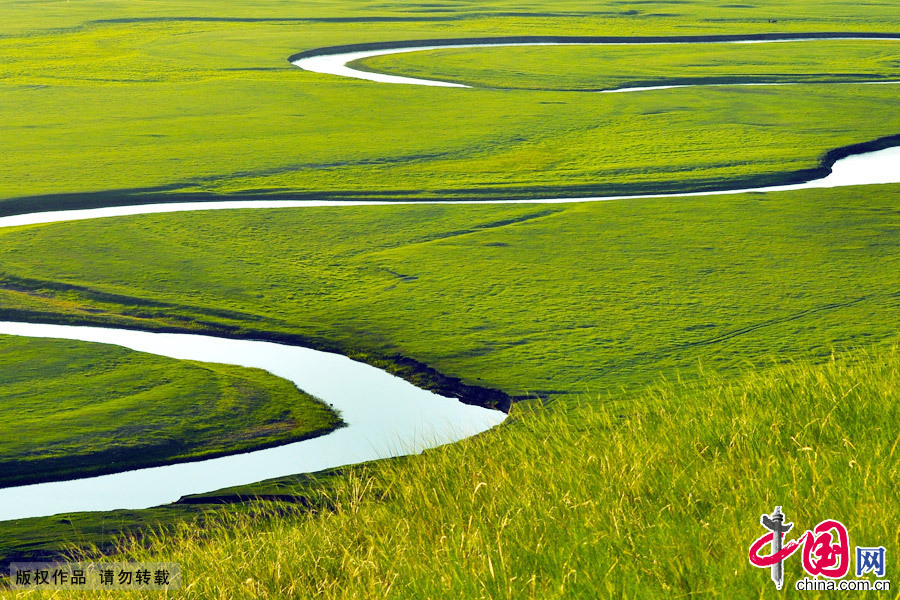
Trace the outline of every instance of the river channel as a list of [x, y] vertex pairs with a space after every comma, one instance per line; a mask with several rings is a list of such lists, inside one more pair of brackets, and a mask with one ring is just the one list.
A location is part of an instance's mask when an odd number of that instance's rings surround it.
[[[46, 483], [0, 489], [0, 520], [52, 515], [65, 512], [144, 508], [171, 502], [186, 494], [200, 493], [286, 475], [418, 452], [426, 448], [455, 441], [490, 428], [504, 421], [505, 413], [469, 405], [422, 390], [381, 370], [337, 354], [269, 342], [235, 340], [189, 334], [154, 333], [103, 328], [0, 322], [0, 334], [78, 340], [115, 345], [168, 357], [261, 368], [293, 382], [299, 388], [334, 406], [348, 426], [314, 439], [236, 455], [68, 481]], [[545, 204], [771, 192], [847, 186], [900, 183], [900, 146], [848, 156], [834, 162], [827, 176], [798, 184], [675, 194], [438, 202], [444, 204]], [[204, 210], [329, 207], [334, 208], [435, 203], [427, 201], [380, 202], [356, 201], [275, 200], [167, 203], [25, 214], [0, 218], [0, 228], [133, 215]], [[514, 45], [544, 45], [548, 43], [509, 44], [495, 43], [404, 47], [325, 54], [298, 59], [295, 64], [308, 70], [387, 83], [466, 87], [459, 84], [406, 78], [359, 71], [346, 66], [348, 62], [368, 56], [439, 48]], [[771, 43], [788, 40], [734, 40], [729, 43]]]

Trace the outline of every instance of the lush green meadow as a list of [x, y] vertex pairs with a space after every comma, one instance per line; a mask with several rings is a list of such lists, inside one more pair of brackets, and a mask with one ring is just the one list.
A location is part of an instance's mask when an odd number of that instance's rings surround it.
[[115, 346], [70, 341], [0, 336], [0, 409], [5, 417], [0, 422], [0, 487], [83, 476], [208, 457], [308, 438], [331, 431], [342, 423], [324, 404], [296, 389], [292, 384], [258, 369], [170, 359], [126, 350]]
[[[145, 511], [66, 515], [0, 523], [0, 558], [40, 556], [65, 544], [107, 546], [121, 532], [141, 535], [125, 556], [182, 562], [191, 587], [179, 594], [196, 598], [267, 597], [762, 597], [772, 586], [767, 572], [747, 565], [746, 548], [760, 534], [759, 515], [779, 503], [801, 531], [828, 517], [844, 520], [854, 543], [900, 551], [897, 506], [898, 317], [900, 313], [900, 185], [765, 194], [554, 205], [423, 205], [166, 214], [0, 229], [0, 319], [101, 325], [286, 341], [334, 350], [397, 372], [423, 386], [441, 387], [440, 375], [532, 400], [514, 406], [508, 423], [480, 437], [413, 457], [215, 492]], [[687, 35], [806, 32], [899, 32], [900, 8], [890, 3], [678, 0], [654, 2], [337, 2], [159, 2], [18, 0], [0, 5], [0, 214], [147, 201], [244, 197], [432, 199], [565, 196], [714, 188], [792, 180], [835, 148], [900, 133], [897, 86], [824, 85], [856, 78], [897, 78], [899, 42], [820, 42], [741, 47], [547, 48], [448, 51], [379, 58], [366, 67], [451, 79], [484, 87], [466, 90], [390, 86], [304, 72], [286, 62], [296, 52], [340, 44], [418, 39], [529, 35]], [[149, 450], [118, 435], [132, 425], [170, 450], [160, 461], [244, 448], [247, 424], [269, 423], [277, 440], [296, 435], [310, 409], [330, 428], [339, 423], [292, 386], [258, 371], [161, 359], [96, 345], [0, 338], [0, 404], [20, 420], [55, 409], [53, 430], [34, 426], [35, 448], [14, 440], [14, 418], [0, 426], [1, 461], [95, 456], [120, 440], [134, 454]], [[761, 80], [817, 83], [763, 88], [720, 87], [632, 94], [597, 94], [574, 91], [621, 85]], [[255, 496], [290, 501], [267, 514], [245, 499]], [[132, 421], [83, 421], [96, 411], [111, 410]], [[99, 392], [71, 383], [89, 376]]]
[[[0, 231], [0, 256], [9, 273], [0, 282], [3, 318], [90, 323], [148, 329], [187, 329], [229, 336], [280, 339], [336, 350], [411, 376], [401, 358], [410, 357], [470, 384], [494, 387], [516, 396], [540, 396], [576, 429], [583, 420], [573, 407], [601, 401], [628, 416], [641, 405], [640, 390], [664, 377], [700, 389], [708, 385], [703, 370], [714, 369], [724, 382], [748, 369], [764, 371], [775, 362], [794, 360], [826, 361], [846, 348], [884, 348], [897, 338], [898, 291], [900, 214], [895, 199], [899, 185], [771, 194], [541, 206], [399, 206], [222, 212], [144, 216], [10, 229]], [[198, 513], [196, 505], [175, 506], [148, 514], [65, 515], [75, 526], [62, 528], [53, 518], [18, 522], [0, 529], [19, 541], [49, 529], [70, 543], [106, 542], [104, 522], [118, 523], [116, 530], [146, 529], [147, 521], [171, 525]], [[218, 493], [200, 504], [213, 509], [223, 496], [310, 496], [306, 483], [300, 492], [266, 486]], [[69, 260], [49, 264], [40, 258], [56, 246], [66, 247]], [[874, 451], [868, 440], [850, 440], [860, 452]], [[5, 552], [24, 553], [28, 547], [16, 542]], [[55, 547], [47, 539], [35, 551]], [[517, 431], [515, 422], [500, 431]]]
[[[305, 72], [287, 63], [288, 56], [304, 50], [347, 43], [495, 35], [685, 35], [812, 31], [893, 31], [900, 20], [900, 9], [887, 4], [860, 7], [839, 1], [812, 4], [763, 2], [721, 8], [712, 2], [634, 4], [571, 2], [514, 9], [507, 2], [468, 2], [436, 7], [391, 3], [143, 3], [86, 1], [41, 3], [23, 0], [1, 7], [0, 142], [5, 159], [0, 167], [0, 212], [23, 212], [45, 208], [167, 199], [170, 194], [288, 195], [322, 197], [465, 197], [565, 195], [689, 189], [778, 180], [797, 170], [815, 168], [826, 150], [898, 132], [897, 90], [873, 86], [804, 87], [800, 89], [721, 89], [663, 92], [627, 97], [535, 91], [450, 90], [374, 84]], [[844, 60], [815, 62], [815, 72], [835, 68], [829, 79], [845, 75], [859, 52], [867, 56], [861, 68], [885, 75], [897, 72], [861, 44]], [[798, 77], [790, 53], [756, 49], [771, 56], [767, 70]], [[648, 68], [667, 64], [668, 49], [656, 47], [641, 52]], [[732, 67], [716, 60], [703, 77], [729, 77]], [[594, 49], [586, 65], [601, 63], [608, 49]], [[549, 66], [571, 57], [548, 48]], [[479, 75], [499, 86], [506, 72]], [[541, 54], [523, 49], [531, 65]], [[518, 86], [518, 72], [504, 86]], [[835, 47], [822, 42], [823, 55]]]
[[[564, 412], [535, 407], [515, 410], [510, 426], [408, 460], [363, 466], [322, 484], [315, 510], [292, 511], [284, 505], [270, 516], [220, 514], [209, 518], [205, 536], [193, 523], [144, 541], [151, 547], [123, 547], [124, 559], [180, 562], [191, 585], [173, 594], [180, 598], [669, 598], [678, 597], [761, 598], [775, 591], [767, 570], [748, 565], [747, 548], [763, 532], [758, 516], [781, 503], [795, 527], [788, 540], [827, 518], [837, 518], [848, 526], [851, 544], [897, 548], [900, 542], [894, 489], [900, 482], [897, 466], [900, 354], [895, 346], [875, 353], [856, 353], [822, 365], [797, 364], [775, 367], [735, 378], [707, 375], [695, 384], [665, 382], [616, 402], [585, 396]], [[788, 587], [803, 574], [797, 554], [784, 563]], [[114, 598], [123, 592], [89, 592], [61, 597]]]
[[[86, 322], [146, 329], [180, 328], [226, 335], [291, 338], [377, 362], [399, 356], [414, 358], [448, 375], [518, 395], [570, 396], [646, 384], [662, 373], [694, 370], [700, 362], [721, 372], [779, 357], [828, 357], [831, 352], [896, 339], [900, 284], [900, 218], [896, 201], [899, 185], [747, 195], [555, 205], [440, 205], [226, 211], [138, 216], [0, 230], [0, 259], [7, 274], [0, 276], [0, 317]], [[56, 247], [66, 247], [66, 260], [50, 262], [44, 258]]]

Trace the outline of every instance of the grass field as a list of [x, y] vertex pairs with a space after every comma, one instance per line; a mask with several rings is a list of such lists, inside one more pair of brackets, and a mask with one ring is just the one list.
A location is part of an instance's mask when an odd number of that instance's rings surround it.
[[[562, 416], [591, 398], [603, 398], [628, 415], [636, 394], [663, 376], [703, 388], [703, 369], [714, 369], [725, 381], [748, 368], [764, 370], [776, 360], [823, 360], [848, 348], [884, 347], [897, 340], [896, 317], [900, 303], [896, 278], [900, 222], [895, 200], [899, 185], [771, 194], [550, 206], [419, 206], [224, 212], [146, 216], [11, 229], [0, 232], [0, 257], [17, 278], [4, 277], [2, 291], [3, 318], [83, 322], [148, 329], [186, 328], [224, 335], [289, 339], [342, 352], [393, 369], [401, 357], [411, 357], [461, 380], [522, 396], [541, 396]], [[105, 540], [103, 522], [111, 521], [126, 529], [140, 529], [147, 516], [113, 514], [100, 521], [88, 514], [64, 517], [80, 525], [58, 535], [73, 543]], [[45, 519], [0, 528], [15, 539], [27, 539], [27, 531], [61, 530]], [[156, 522], [170, 525], [197, 513], [197, 506], [177, 506], [153, 514]], [[72, 259], [48, 265], [39, 258], [60, 243]], [[291, 496], [292, 492], [250, 488], [236, 494]], [[867, 441], [852, 441], [861, 453], [872, 450]], [[24, 552], [20, 543], [7, 552]]]
[[[18, 2], [4, 8], [3, 23], [14, 23], [0, 39], [4, 68], [0, 77], [0, 141], [6, 158], [0, 172], [0, 213], [165, 198], [172, 194], [282, 195], [324, 197], [424, 198], [563, 195], [691, 189], [777, 181], [792, 172], [816, 167], [826, 150], [898, 132], [897, 90], [874, 86], [804, 87], [798, 90], [742, 89], [662, 92], [630, 98], [537, 91], [437, 90], [406, 86], [387, 86], [303, 72], [287, 63], [287, 57], [303, 50], [345, 43], [487, 35], [643, 35], [817, 31], [890, 31], [900, 19], [896, 6], [872, 5], [863, 12], [845, 3], [754, 3], [745, 8], [716, 8], [708, 2], [599, 7], [587, 2], [513, 11], [506, 3], [472, 3], [443, 7], [329, 2], [295, 5], [184, 3], [175, 4]], [[859, 55], [865, 69], [884, 75], [896, 72], [896, 57], [877, 41], [871, 47], [860, 44], [843, 59], [814, 61], [812, 78], [842, 78]], [[753, 48], [772, 58], [764, 68], [783, 75], [801, 69], [774, 49]], [[642, 50], [644, 64], [676, 69], [664, 48]], [[702, 76], [729, 76], [721, 55]], [[573, 58], [558, 49], [547, 49], [548, 66]], [[507, 72], [481, 74], [497, 86]], [[540, 59], [535, 50], [522, 49], [530, 64]], [[821, 54], [834, 53], [835, 45], [823, 42]], [[585, 65], [595, 66], [603, 54], [596, 53]], [[535, 73], [540, 85], [549, 85], [545, 74]], [[518, 73], [503, 86], [519, 85]], [[632, 68], [616, 75], [630, 78]]]
[[0, 427], [0, 487], [85, 476], [213, 456], [304, 439], [336, 429], [342, 422], [324, 404], [301, 392], [289, 382], [259, 370], [231, 366], [176, 360], [130, 351], [120, 347], [79, 342], [0, 336], [0, 407], [4, 415]]
[[[324, 509], [292, 515], [287, 507], [268, 517], [221, 514], [213, 518], [205, 537], [191, 524], [153, 538], [149, 549], [124, 548], [127, 559], [179, 561], [192, 584], [178, 598], [308, 598], [385, 597], [408, 598], [653, 598], [697, 595], [720, 598], [758, 598], [772, 593], [768, 571], [747, 566], [747, 548], [760, 535], [759, 514], [782, 501], [797, 529], [809, 528], [830, 515], [848, 524], [851, 544], [897, 546], [900, 542], [893, 488], [900, 483], [896, 467], [898, 403], [900, 356], [895, 346], [875, 353], [857, 353], [823, 365], [794, 364], [725, 379], [709, 374], [695, 384], [664, 382], [614, 404], [585, 396], [563, 413], [534, 407], [515, 411], [512, 425], [409, 460], [360, 467], [324, 485], [320, 498]], [[800, 560], [795, 556], [784, 564], [788, 581], [801, 576]], [[70, 597], [117, 597], [121, 592], [90, 592]]]
[[[148, 511], [70, 515], [0, 523], [0, 557], [33, 557], [58, 551], [62, 543], [108, 545], [123, 531], [141, 536], [125, 556], [181, 561], [194, 598], [267, 597], [762, 597], [772, 588], [768, 572], [747, 565], [748, 545], [761, 534], [759, 515], [780, 503], [800, 531], [830, 517], [850, 525], [851, 542], [897, 551], [897, 413], [900, 215], [897, 185], [767, 194], [543, 206], [402, 206], [190, 213], [120, 218], [0, 230], [0, 319], [200, 332], [294, 342], [342, 352], [433, 387], [440, 375], [533, 401], [515, 404], [509, 423], [472, 440], [405, 459], [219, 491]], [[888, 3], [753, 1], [727, 5], [706, 1], [616, 3], [468, 1], [425, 4], [355, 2], [84, 2], [11, 2], [0, 7], [0, 145], [0, 213], [195, 197], [452, 198], [531, 197], [694, 189], [783, 181], [818, 165], [830, 149], [900, 133], [897, 87], [830, 85], [669, 90], [637, 95], [579, 93], [577, 89], [647, 83], [757, 78], [826, 81], [897, 76], [897, 44], [834, 42], [754, 48], [751, 59], [728, 47], [604, 51], [564, 48], [424, 53], [378, 59], [371, 66], [507, 89], [447, 90], [383, 85], [303, 72], [286, 62], [294, 52], [347, 43], [500, 35], [682, 35], [835, 31], [900, 32], [900, 8]], [[165, 362], [65, 343], [2, 341], [37, 358], [30, 364], [0, 353], [1, 380], [48, 403], [73, 373], [61, 369], [57, 389], [35, 375], [70, 362], [76, 346], [85, 371], [114, 360], [106, 383], [120, 390], [139, 367], [149, 382]], [[177, 363], [213, 404], [247, 378], [270, 390], [284, 384], [251, 371]], [[248, 496], [292, 501], [266, 515]], [[184, 439], [189, 431], [158, 422], [154, 435]], [[204, 440], [207, 450], [231, 443], [224, 429]], [[282, 414], [272, 402], [256, 413], [262, 419]], [[797, 561], [788, 563], [788, 583], [801, 574]], [[96, 400], [115, 407], [113, 394]]]
[[[240, 336], [288, 336], [372, 361], [411, 356], [450, 376], [516, 394], [578, 395], [649, 383], [662, 373], [694, 370], [699, 362], [723, 372], [777, 357], [824, 359], [831, 352], [895, 339], [900, 287], [892, 273], [900, 272], [900, 217], [896, 205], [898, 185], [731, 196], [610, 202], [554, 206], [413, 206], [232, 211], [141, 216], [0, 230], [0, 258], [7, 274], [0, 278], [1, 317], [86, 322], [146, 329], [177, 328]], [[61, 244], [68, 259], [49, 263], [43, 257]]]

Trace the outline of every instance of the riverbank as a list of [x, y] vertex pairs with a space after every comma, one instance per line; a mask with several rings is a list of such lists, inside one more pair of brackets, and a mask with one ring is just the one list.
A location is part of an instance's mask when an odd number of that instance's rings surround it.
[[[299, 441], [246, 445], [230, 444], [202, 459], [171, 457], [157, 461], [165, 465], [126, 470], [110, 465], [92, 465], [93, 470], [109, 468], [111, 474], [73, 479], [0, 489], [0, 515], [7, 520], [89, 510], [140, 509], [171, 502], [181, 496], [250, 483], [268, 478], [315, 471], [412, 453], [474, 435], [503, 421], [504, 413], [460, 404], [457, 400], [434, 395], [370, 366], [341, 356], [294, 346], [180, 334], [157, 334], [116, 329], [0, 323], [0, 332], [13, 335], [72, 339], [110, 344], [172, 358], [263, 369], [295, 385], [320, 401], [324, 410], [339, 414], [345, 427], [329, 429], [325, 435], [297, 435]], [[219, 431], [213, 418], [209, 427]], [[126, 455], [126, 448], [120, 448], [117, 454]], [[236, 417], [235, 411], [220, 418]], [[138, 446], [141, 440], [126, 440]]]
[[[897, 422], [897, 348], [838, 356], [831, 363], [776, 366], [724, 379], [709, 373], [697, 383], [661, 382], [632, 397], [599, 400], [587, 397], [566, 411], [516, 407], [513, 426], [409, 459], [356, 467], [306, 488], [310, 503], [280, 504], [252, 511], [242, 504], [228, 506], [235, 514], [211, 512], [198, 524], [193, 522], [120, 546], [119, 559], [177, 561], [194, 585], [181, 592], [192, 598], [214, 597], [222, 590], [249, 590], [256, 596], [345, 598], [352, 594], [369, 599], [397, 592], [403, 596], [557, 598], [633, 595], [650, 599], [704, 588], [714, 597], [755, 598], [771, 589], [770, 572], [747, 565], [747, 547], [761, 533], [758, 516], [777, 498], [793, 523], [814, 523], [833, 515], [848, 526], [851, 543], [896, 547], [897, 504], [890, 501], [895, 483], [884, 466], [897, 436], [888, 428], [872, 424]], [[786, 562], [787, 581], [801, 577], [800, 563]], [[836, 481], [855, 490], [849, 495], [837, 489]], [[735, 584], [718, 594], [722, 578]], [[291, 564], [292, 568], [271, 571], [274, 564]], [[84, 597], [105, 597], [104, 592], [85, 592]]]
[[767, 33], [692, 35], [641, 36], [573, 36], [551, 35], [509, 36], [438, 38], [402, 41], [374, 42], [347, 44], [313, 49], [293, 54], [287, 60], [292, 64], [304, 58], [383, 50], [398, 50], [406, 48], [486, 46], [510, 45], [579, 44], [681, 44], [747, 42], [764, 42], [841, 39], [883, 39], [896, 40], [900, 39], [900, 34], [888, 32], [863, 32], [859, 31], [847, 32], [835, 31], [831, 32]]
[[[6, 417], [0, 424], [0, 488], [77, 478], [207, 458], [294, 442], [328, 433], [343, 425], [339, 417], [323, 403], [297, 389], [294, 385], [263, 371], [219, 364], [179, 361], [108, 345], [49, 339], [27, 338], [0, 334], [0, 404]], [[0, 505], [0, 519], [4, 518], [4, 508]], [[8, 329], [0, 323], [0, 333]]]
[[[124, 190], [91, 194], [85, 193], [30, 197], [6, 200], [0, 203], [0, 218], [46, 213], [71, 212], [50, 218], [48, 222], [67, 220], [77, 216], [76, 211], [100, 210], [118, 206], [121, 210], [107, 212], [122, 215], [185, 210], [207, 210], [215, 207], [203, 207], [200, 203], [222, 203], [224, 208], [253, 208], [253, 203], [271, 203], [271, 208], [298, 206], [356, 205], [446, 203], [533, 203], [593, 201], [662, 197], [688, 197], [697, 195], [741, 193], [760, 190], [775, 191], [779, 188], [803, 189], [806, 185], [828, 177], [837, 162], [848, 157], [892, 148], [900, 144], [900, 133], [828, 150], [822, 157], [819, 166], [798, 171], [773, 174], [724, 182], [718, 180], [693, 182], [686, 192], [684, 185], [621, 185], [545, 187], [535, 186], [527, 189], [477, 190], [457, 190], [434, 197], [420, 198], [418, 192], [387, 191], [374, 193], [343, 192], [337, 193], [321, 192], [311, 193], [283, 192], [216, 194], [174, 192], [170, 189], [154, 191], [134, 191]], [[174, 207], [155, 210], [127, 210], [133, 206], [196, 204], [186, 209]], [[860, 180], [853, 185], [866, 185], [866, 181]]]

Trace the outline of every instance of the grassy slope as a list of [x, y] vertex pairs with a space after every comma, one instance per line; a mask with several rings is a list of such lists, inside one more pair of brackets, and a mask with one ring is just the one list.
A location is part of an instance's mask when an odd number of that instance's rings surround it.
[[767, 82], [841, 82], [895, 80], [900, 79], [900, 41], [866, 41], [844, 40], [769, 44], [682, 44], [661, 46], [600, 46], [516, 47], [440, 50], [381, 56], [355, 61], [354, 66], [378, 72], [458, 82], [473, 86], [510, 89], [591, 90], [660, 85]]
[[[768, 571], [747, 565], [747, 548], [762, 533], [758, 515], [781, 503], [796, 526], [789, 539], [829, 517], [848, 525], [851, 545], [886, 546], [889, 553], [900, 544], [894, 488], [900, 483], [896, 460], [900, 365], [897, 347], [872, 354], [857, 353], [823, 365], [788, 365], [725, 380], [708, 374], [699, 384], [662, 383], [620, 404], [589, 401], [573, 405], [568, 412], [517, 409], [512, 425], [409, 460], [358, 468], [324, 488], [329, 509], [286, 518], [283, 510], [271, 519], [218, 515], [205, 540], [192, 524], [156, 538], [149, 549], [125, 549], [127, 559], [179, 561], [192, 587], [177, 594], [187, 599], [239, 597], [256, 598], [668, 598], [695, 595], [719, 598], [759, 598], [773, 593]], [[802, 574], [799, 557], [794, 556], [784, 564], [788, 586]], [[90, 592], [72, 597], [111, 598], [115, 593]]]
[[[21, 228], [0, 233], [0, 251], [6, 270], [0, 282], [4, 318], [59, 319], [147, 328], [190, 328], [234, 335], [282, 334], [346, 352], [376, 363], [396, 355], [410, 356], [469, 382], [496, 387], [513, 394], [536, 393], [555, 399], [558, 412], [595, 393], [621, 401], [660, 374], [695, 382], [698, 363], [730, 376], [750, 364], [761, 368], [774, 357], [804, 357], [822, 360], [836, 350], [897, 340], [898, 291], [896, 278], [900, 225], [895, 186], [672, 200], [651, 200], [556, 206], [441, 206], [223, 212], [149, 216]], [[23, 540], [36, 531], [36, 552], [54, 547], [42, 530], [75, 542], [104, 542], [107, 521], [135, 528], [146, 520], [170, 524], [196, 513], [196, 506], [177, 506], [139, 517], [118, 514], [66, 516], [75, 526], [44, 519], [3, 527], [8, 540]], [[66, 248], [66, 260], [44, 265], [39, 257], [52, 248]], [[266, 487], [244, 493], [282, 496], [292, 491]], [[29, 544], [8, 544], [8, 551], [29, 551]], [[865, 440], [855, 444], [861, 453], [873, 450]]]
[[[102, 322], [143, 328], [172, 327], [206, 329], [232, 335], [289, 334], [376, 362], [400, 353], [471, 382], [552, 397], [558, 414], [565, 415], [584, 398], [599, 393], [626, 415], [635, 410], [633, 391], [664, 374], [704, 387], [697, 365], [712, 366], [728, 378], [749, 364], [760, 368], [774, 357], [805, 357], [821, 361], [833, 351], [897, 340], [898, 292], [896, 278], [900, 224], [896, 204], [897, 185], [759, 195], [548, 206], [441, 206], [224, 212], [150, 216], [22, 228], [0, 232], [4, 317]], [[57, 547], [60, 538], [75, 542], [107, 542], [108, 522], [134, 531], [149, 521], [171, 525], [204, 509], [178, 505], [149, 514], [67, 515], [65, 524], [48, 518], [4, 526], [6, 540], [39, 540], [36, 544], [8, 542], [6, 552], [40, 551]], [[243, 495], [291, 495], [291, 486], [251, 487]], [[850, 488], [836, 482], [831, 493], [844, 514]], [[66, 249], [66, 260], [44, 265], [40, 255], [57, 247]], [[875, 442], [864, 437], [850, 440], [860, 454], [879, 452]], [[490, 444], [522, 443], [515, 425]], [[679, 585], [695, 585], [699, 566], [686, 567]], [[887, 479], [867, 482], [875, 496], [887, 494]], [[880, 524], [890, 513], [869, 507], [866, 517]], [[577, 550], [559, 549], [558, 556], [586, 560]], [[576, 429], [585, 417], [577, 412], [564, 418]], [[822, 449], [838, 457], [846, 450], [829, 442]], [[441, 473], [442, 463], [426, 462], [419, 468]], [[763, 504], [770, 499], [745, 490], [751, 500]], [[723, 511], [732, 506], [727, 497], [714, 506]], [[621, 559], [633, 568], [641, 557]]]
[[288, 382], [260, 370], [224, 365], [174, 360], [106, 345], [79, 342], [0, 336], [0, 408], [5, 416], [0, 425], [0, 487], [109, 472], [231, 453], [321, 435], [340, 425], [340, 421], [329, 409]]
[[874, 86], [807, 87], [800, 90], [707, 90], [686, 95], [668, 92], [629, 98], [527, 91], [501, 92], [387, 86], [307, 73], [288, 65], [285, 57], [305, 49], [351, 42], [479, 35], [562, 34], [642, 35], [843, 30], [848, 31], [893, 30], [900, 20], [897, 7], [872, 5], [863, 11], [846, 3], [753, 3], [750, 8], [714, 8], [711, 2], [625, 6], [575, 2], [515, 11], [505, 2], [469, 3], [444, 11], [398, 4], [346, 4], [331, 2], [296, 5], [187, 3], [56, 3], [35, 7], [28, 3], [2, 7], [4, 69], [0, 79], [0, 141], [6, 157], [0, 181], [1, 212], [84, 203], [85, 197], [14, 200], [22, 196], [161, 188], [172, 191], [258, 194], [276, 192], [318, 195], [369, 195], [442, 197], [502, 194], [533, 196], [551, 187], [558, 193], [697, 188], [738, 180], [764, 178], [815, 166], [827, 149], [900, 132], [896, 92]]
[[[5, 318], [77, 320], [147, 328], [169, 327], [216, 331], [231, 335], [283, 334], [373, 360], [399, 355], [415, 358], [449, 375], [510, 392], [561, 396], [648, 383], [661, 372], [691, 371], [700, 362], [723, 371], [776, 356], [823, 357], [833, 351], [897, 338], [898, 287], [892, 273], [900, 272], [900, 215], [896, 212], [897, 185], [784, 193], [545, 206], [415, 206], [223, 212], [145, 216], [31, 227], [0, 232], [0, 300]], [[42, 257], [65, 247], [65, 259], [48, 264]]]

